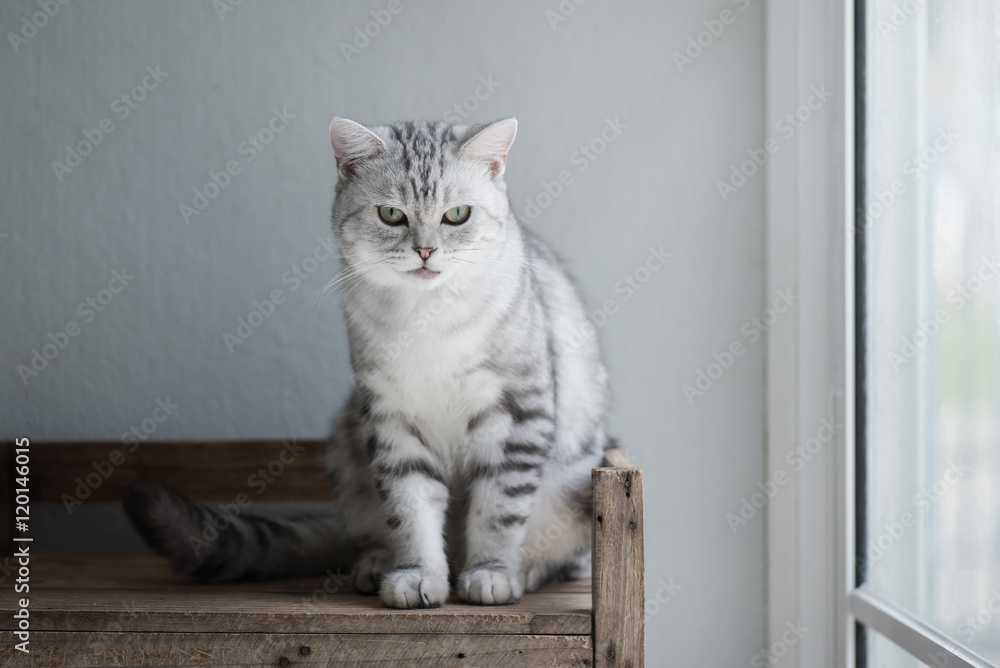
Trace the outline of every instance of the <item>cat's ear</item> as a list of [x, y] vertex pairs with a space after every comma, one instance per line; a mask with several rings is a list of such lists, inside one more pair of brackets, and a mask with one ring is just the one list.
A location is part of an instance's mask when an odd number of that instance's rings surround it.
[[364, 126], [348, 119], [334, 117], [331, 122], [329, 130], [331, 144], [335, 153], [338, 170], [345, 177], [351, 176], [359, 163], [376, 156], [387, 147], [379, 136]]
[[472, 129], [472, 136], [464, 142], [461, 148], [461, 154], [466, 157], [487, 163], [494, 178], [499, 178], [504, 171], [508, 151], [515, 138], [517, 127], [517, 119], [512, 117], [484, 126], [478, 126]]

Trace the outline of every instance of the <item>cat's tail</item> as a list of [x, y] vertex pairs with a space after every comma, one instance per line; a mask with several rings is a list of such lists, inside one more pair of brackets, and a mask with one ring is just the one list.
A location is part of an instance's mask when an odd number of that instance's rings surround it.
[[247, 514], [238, 504], [223, 504], [218, 508], [192, 501], [180, 493], [159, 483], [141, 482], [127, 490], [123, 502], [126, 513], [147, 544], [156, 552], [169, 558], [176, 571], [199, 580], [221, 582], [244, 580], [259, 580], [320, 574], [331, 568], [350, 567], [356, 557], [356, 550], [347, 539], [343, 522], [329, 516], [312, 516], [276, 519]]

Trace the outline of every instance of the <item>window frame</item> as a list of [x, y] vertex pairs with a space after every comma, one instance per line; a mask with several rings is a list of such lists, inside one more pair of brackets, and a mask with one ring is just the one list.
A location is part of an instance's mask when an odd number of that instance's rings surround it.
[[[856, 318], [856, 307], [865, 291], [863, 271], [864, 231], [856, 219], [857, 202], [864, 202], [864, 87], [865, 0], [768, 0], [765, 4], [765, 139], [773, 134], [776, 121], [802, 104], [811, 86], [828, 85], [834, 97], [770, 155], [765, 169], [766, 247], [765, 296], [787, 288], [799, 297], [791, 316], [778, 319], [766, 334], [766, 480], [788, 470], [787, 456], [814, 435], [823, 417], [839, 425], [829, 442], [769, 500], [766, 510], [766, 648], [783, 647], [778, 665], [790, 668], [822, 666], [849, 668], [864, 667], [864, 627], [878, 632], [921, 661], [962, 668], [991, 668], [992, 664], [860, 585], [855, 546], [863, 539], [863, 519], [856, 515], [858, 493], [864, 491], [863, 451], [864, 397], [855, 388], [863, 387], [864, 357], [863, 319]], [[788, 623], [806, 630], [789, 643]]]

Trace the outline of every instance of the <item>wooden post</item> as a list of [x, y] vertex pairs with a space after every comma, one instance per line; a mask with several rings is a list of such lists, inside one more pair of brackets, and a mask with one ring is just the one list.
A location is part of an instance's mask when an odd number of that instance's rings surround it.
[[594, 498], [593, 535], [593, 594], [595, 667], [642, 668], [644, 664], [644, 573], [642, 471], [631, 464], [620, 450], [616, 448], [607, 451], [604, 462], [611, 466], [593, 469], [592, 477]]

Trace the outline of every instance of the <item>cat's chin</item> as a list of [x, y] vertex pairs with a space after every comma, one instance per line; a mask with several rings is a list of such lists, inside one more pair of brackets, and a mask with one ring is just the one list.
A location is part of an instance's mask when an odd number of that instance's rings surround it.
[[411, 276], [421, 281], [433, 281], [441, 276], [441, 272], [433, 270], [423, 267], [407, 272], [407, 276]]

